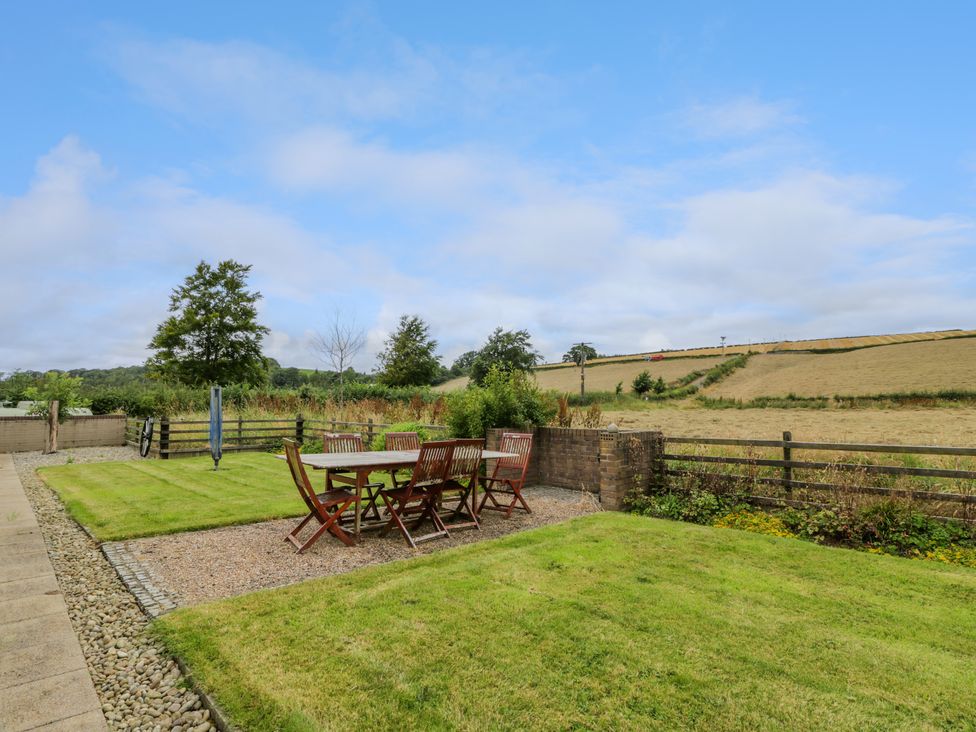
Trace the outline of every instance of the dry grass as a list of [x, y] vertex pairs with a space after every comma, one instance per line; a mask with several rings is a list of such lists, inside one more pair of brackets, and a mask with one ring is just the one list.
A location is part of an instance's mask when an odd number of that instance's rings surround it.
[[842, 395], [865, 395], [917, 391], [935, 391], [947, 389], [976, 389], [976, 338], [898, 344], [832, 354], [767, 354], [754, 356], [745, 367], [704, 392], [708, 396], [747, 400], [762, 396], [785, 396], [791, 393], [803, 397]]
[[[654, 362], [639, 361], [620, 363], [609, 363], [603, 362], [586, 368], [586, 387], [588, 391], [613, 391], [618, 382], [623, 382], [625, 392], [631, 392], [631, 383], [636, 376], [643, 371], [648, 371], [653, 379], [661, 377], [667, 382], [671, 382], [693, 371], [706, 370], [725, 360], [720, 355], [710, 357], [673, 359]], [[563, 368], [539, 370], [535, 372], [536, 381], [542, 389], [553, 389], [561, 392], [576, 393], [579, 389], [579, 369], [575, 366]], [[435, 387], [435, 391], [450, 391], [466, 387], [468, 381], [468, 377], [460, 377]]]
[[[727, 344], [724, 353], [729, 356], [750, 351], [760, 353], [803, 350], [813, 350], [847, 348], [858, 348], [877, 345], [937, 340], [967, 335], [976, 336], [976, 330], [948, 330], [928, 332], [863, 336], [790, 341], [779, 341], [751, 344]], [[617, 356], [596, 360], [592, 363], [610, 363], [658, 353], [668, 356], [707, 356], [722, 355], [723, 351], [722, 347], [707, 347], [673, 351], [658, 351]], [[553, 368], [559, 368], [562, 364], [548, 364]]]
[[604, 411], [603, 424], [615, 423], [622, 428], [657, 429], [671, 435], [714, 437], [781, 439], [783, 430], [791, 430], [795, 440], [946, 445], [963, 446], [976, 445], [976, 408], [863, 410], [821, 409], [781, 409], [715, 410], [695, 408], [668, 407], [638, 411]]

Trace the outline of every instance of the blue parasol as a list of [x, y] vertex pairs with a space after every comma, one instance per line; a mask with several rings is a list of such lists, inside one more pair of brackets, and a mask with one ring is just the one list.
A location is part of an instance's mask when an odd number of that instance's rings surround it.
[[217, 386], [211, 387], [210, 404], [210, 415], [209, 438], [211, 455], [214, 461], [215, 471], [218, 467], [218, 463], [222, 455], [222, 396], [221, 387]]

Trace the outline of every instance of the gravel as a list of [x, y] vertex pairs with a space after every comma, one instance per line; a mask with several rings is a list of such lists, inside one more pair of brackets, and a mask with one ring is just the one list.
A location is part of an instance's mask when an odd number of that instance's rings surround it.
[[284, 585], [311, 578], [337, 574], [374, 564], [412, 557], [540, 526], [598, 510], [600, 505], [591, 494], [550, 487], [530, 487], [523, 492], [534, 513], [516, 511], [509, 520], [497, 512], [485, 511], [482, 515], [482, 530], [463, 529], [452, 532], [448, 538], [430, 540], [411, 550], [397, 531], [380, 538], [375, 531], [365, 533], [360, 544], [349, 548], [327, 534], [302, 555], [283, 539], [299, 519], [290, 519], [125, 541], [123, 546], [138, 560], [156, 585], [162, 588], [178, 605], [188, 605]]
[[176, 663], [147, 633], [148, 621], [93, 541], [67, 514], [57, 496], [36, 476], [35, 468], [47, 465], [136, 459], [137, 453], [130, 448], [102, 448], [67, 449], [47, 456], [37, 453], [17, 453], [12, 456], [20, 479], [33, 506], [67, 605], [70, 618], [81, 644], [109, 728], [117, 730], [204, 732], [214, 729], [209, 712], [196, 694], [188, 690]]

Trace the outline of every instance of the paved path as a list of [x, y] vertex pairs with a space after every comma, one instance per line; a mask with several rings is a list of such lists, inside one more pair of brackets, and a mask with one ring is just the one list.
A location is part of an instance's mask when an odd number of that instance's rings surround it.
[[75, 634], [37, 522], [9, 455], [0, 453], [0, 731], [17, 732], [28, 730], [98, 732], [107, 730], [98, 699], [77, 638]]

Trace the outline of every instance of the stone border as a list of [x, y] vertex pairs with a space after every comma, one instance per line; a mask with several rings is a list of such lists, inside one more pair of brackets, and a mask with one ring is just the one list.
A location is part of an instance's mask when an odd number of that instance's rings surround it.
[[165, 613], [176, 609], [178, 605], [171, 596], [152, 581], [147, 570], [129, 550], [124, 542], [105, 542], [100, 545], [100, 549], [108, 562], [116, 572], [127, 589], [135, 598], [139, 606], [148, 617], [153, 620]]

